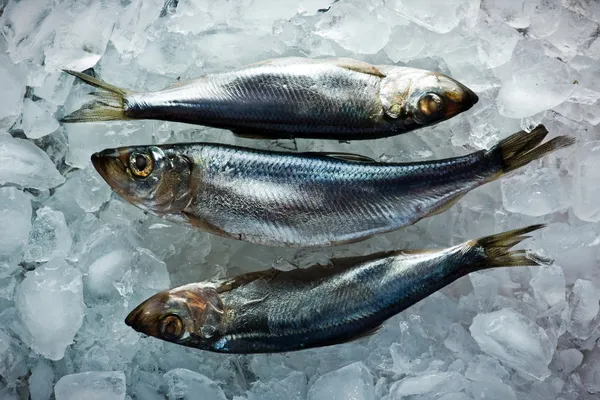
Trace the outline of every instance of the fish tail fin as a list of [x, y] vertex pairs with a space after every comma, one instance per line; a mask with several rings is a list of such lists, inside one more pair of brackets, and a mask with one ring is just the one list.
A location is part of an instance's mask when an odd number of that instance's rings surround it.
[[501, 156], [502, 170], [500, 176], [515, 170], [556, 150], [570, 146], [575, 143], [575, 138], [568, 136], [559, 136], [545, 143], [540, 144], [549, 132], [543, 125], [539, 125], [529, 132], [523, 131], [518, 132], [503, 140], [488, 151], [488, 154], [497, 155]]
[[477, 270], [497, 267], [524, 266], [536, 266], [549, 264], [553, 261], [524, 250], [512, 250], [510, 249], [525, 239], [530, 238], [527, 234], [545, 227], [545, 224], [539, 224], [484, 237], [477, 240], [473, 243], [473, 247], [482, 249], [485, 255], [485, 257]]
[[81, 108], [63, 117], [60, 121], [66, 123], [88, 122], [122, 120], [130, 119], [125, 112], [125, 96], [131, 92], [109, 84], [89, 75], [70, 70], [63, 71], [78, 78], [90, 85], [102, 90], [99, 92], [90, 93], [96, 97], [96, 99], [83, 105]]

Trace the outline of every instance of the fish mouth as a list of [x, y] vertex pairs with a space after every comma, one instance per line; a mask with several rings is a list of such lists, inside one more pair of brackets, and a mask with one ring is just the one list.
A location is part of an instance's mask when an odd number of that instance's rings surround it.
[[93, 166], [112, 189], [121, 195], [127, 195], [127, 183], [130, 177], [127, 173], [126, 160], [128, 154], [111, 149], [110, 149], [95, 153], [91, 157], [91, 161]]
[[472, 106], [478, 103], [479, 99], [479, 98], [475, 92], [470, 89], [466, 88], [471, 101], [470, 100], [471, 106]]
[[159, 335], [158, 328], [158, 320], [164, 311], [164, 303], [163, 303], [165, 294], [160, 293], [143, 302], [130, 312], [125, 319], [125, 324], [136, 331], [147, 335], [156, 337]]

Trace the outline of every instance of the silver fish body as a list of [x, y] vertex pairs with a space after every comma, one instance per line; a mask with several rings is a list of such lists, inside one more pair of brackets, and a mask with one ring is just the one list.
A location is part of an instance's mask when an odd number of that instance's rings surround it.
[[237, 353], [262, 353], [292, 351], [347, 342], [373, 332], [386, 320], [468, 273], [479, 270], [501, 266], [538, 265], [541, 259], [520, 251], [510, 252], [510, 248], [527, 236], [522, 236], [542, 226], [534, 226], [467, 242], [447, 249], [431, 251], [397, 251], [354, 258], [334, 260], [331, 265], [284, 272], [273, 270], [243, 275], [234, 278], [186, 285], [157, 294], [134, 309], [126, 319], [126, 323], [142, 333], [183, 345], [216, 352]]
[[[375, 66], [352, 59], [325, 59], [283, 58], [263, 62], [227, 72], [212, 74], [153, 92], [130, 92], [120, 89], [115, 103], [97, 102], [63, 118], [67, 122], [102, 120], [102, 110], [106, 111], [104, 119], [155, 119], [189, 123], [229, 129], [242, 136], [273, 138], [298, 137], [353, 140], [366, 139], [395, 135], [440, 122], [471, 108], [479, 100], [472, 91], [460, 83], [444, 75], [414, 68], [390, 66]], [[73, 73], [91, 83], [86, 75]], [[99, 88], [104, 83], [97, 81]]]
[[[519, 132], [487, 151], [479, 151], [466, 156], [434, 161], [390, 164], [346, 161], [335, 157], [254, 150], [245, 148], [212, 144], [180, 144], [107, 150], [92, 157], [93, 164], [116, 192], [132, 203], [159, 216], [178, 222], [190, 224], [200, 229], [229, 238], [267, 245], [296, 247], [327, 246], [364, 240], [374, 235], [395, 230], [445, 210], [467, 192], [555, 149], [572, 143], [571, 138], [559, 137], [535, 149], [548, 131], [541, 127], [529, 133]], [[141, 177], [131, 173], [137, 169], [131, 160], [146, 157], [153, 169], [148, 176]]]

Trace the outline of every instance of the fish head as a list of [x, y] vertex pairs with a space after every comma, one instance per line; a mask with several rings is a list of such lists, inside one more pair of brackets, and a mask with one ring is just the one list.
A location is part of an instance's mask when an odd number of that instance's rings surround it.
[[478, 102], [478, 96], [470, 89], [461, 83], [447, 76], [440, 73], [432, 73], [428, 72], [416, 77], [412, 79], [407, 99], [405, 103], [405, 112], [418, 124], [422, 126], [432, 125], [439, 122], [446, 120], [468, 110]]
[[191, 347], [206, 348], [208, 344], [213, 342], [222, 328], [224, 317], [223, 304], [219, 295], [214, 288], [202, 286], [198, 284], [190, 284], [181, 287], [161, 292], [151, 297], [132, 310], [126, 318], [125, 323], [138, 332], [163, 340]]
[[478, 96], [470, 89], [461, 83], [443, 74], [411, 68], [399, 67], [386, 78], [381, 90], [382, 102], [386, 115], [402, 123], [406, 132], [421, 127], [435, 124], [453, 117], [469, 109], [478, 102]]
[[157, 146], [141, 146], [137, 147], [125, 147], [114, 149], [109, 149], [93, 154], [91, 160], [95, 168], [115, 192], [134, 205], [158, 215], [171, 214], [181, 211], [189, 204], [192, 198], [192, 176], [193, 162], [185, 156], [167, 148], [163, 149]]

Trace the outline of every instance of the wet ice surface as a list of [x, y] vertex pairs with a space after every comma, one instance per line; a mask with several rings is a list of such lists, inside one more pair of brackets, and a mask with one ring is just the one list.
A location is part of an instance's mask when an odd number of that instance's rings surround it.
[[[0, 2], [0, 94], [0, 368], [0, 399], [115, 399], [150, 400], [206, 398], [246, 400], [295, 399], [432, 399], [455, 400], [492, 399], [592, 399], [600, 394], [600, 302], [599, 235], [600, 105], [599, 38], [600, 7], [597, 2], [565, 0], [381, 0], [211, 1], [207, 0], [53, 1], [9, 1]], [[92, 71], [112, 84], [135, 90], [159, 89], [176, 81], [280, 56], [352, 57], [378, 64], [393, 63], [431, 69], [454, 76], [477, 92], [481, 101], [471, 110], [440, 125], [399, 137], [351, 144], [298, 140], [299, 151], [349, 151], [388, 161], [412, 161], [448, 157], [488, 147], [517, 130], [544, 123], [552, 136], [568, 133], [580, 139], [574, 148], [546, 157], [505, 179], [477, 189], [446, 212], [404, 230], [350, 246], [319, 251], [274, 249], [221, 239], [151, 217], [115, 196], [90, 165], [90, 153], [114, 146], [199, 140], [266, 148], [293, 149], [292, 141], [268, 142], [239, 139], [225, 131], [158, 121], [136, 121], [59, 126], [58, 119], [83, 104], [90, 89], [60, 71], [61, 67]], [[555, 259], [555, 264], [538, 268], [501, 269], [474, 273], [391, 319], [376, 335], [343, 345], [287, 354], [228, 356], [195, 351], [138, 335], [123, 323], [126, 314], [142, 300], [164, 288], [217, 276], [275, 267], [307, 266], [336, 255], [354, 255], [388, 249], [444, 246], [541, 221], [550, 225], [526, 244], [530, 249]]]

